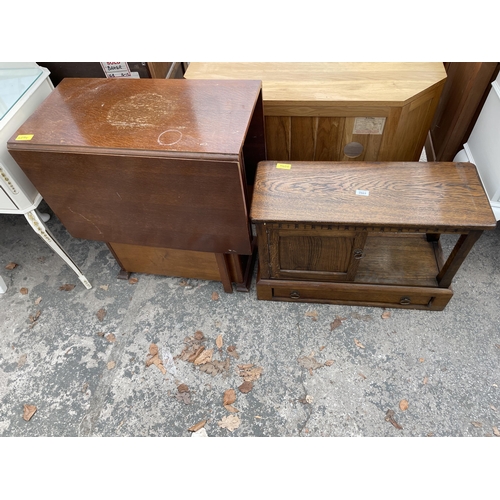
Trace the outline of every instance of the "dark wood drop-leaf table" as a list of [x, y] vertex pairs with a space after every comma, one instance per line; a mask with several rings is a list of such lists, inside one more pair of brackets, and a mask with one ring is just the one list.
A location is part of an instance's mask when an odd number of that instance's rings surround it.
[[[237, 290], [248, 292], [255, 250], [249, 218], [249, 208], [257, 163], [266, 159], [261, 89], [261, 81], [201, 81], [146, 79], [101, 79], [65, 78], [8, 142], [8, 150], [73, 237], [104, 241], [118, 262], [125, 278], [132, 272], [157, 274], [222, 281], [225, 292], [231, 292], [234, 282]], [[20, 135], [31, 139], [17, 140]]]

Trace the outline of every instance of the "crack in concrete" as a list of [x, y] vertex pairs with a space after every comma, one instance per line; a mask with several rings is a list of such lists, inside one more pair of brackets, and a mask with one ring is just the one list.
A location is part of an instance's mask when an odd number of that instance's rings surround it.
[[[93, 436], [96, 424], [100, 416], [106, 400], [106, 397], [111, 389], [113, 381], [117, 375], [117, 370], [118, 366], [110, 370], [106, 367], [94, 393], [91, 398], [88, 410], [82, 419], [78, 427], [78, 433], [79, 437], [88, 437]], [[119, 335], [120, 340], [114, 343], [106, 362], [115, 361], [115, 363], [122, 359], [126, 348], [125, 340], [127, 332], [121, 331], [124, 325], [134, 324], [134, 320], [138, 317], [141, 306], [141, 299], [135, 300], [136, 297], [141, 295], [139, 292], [145, 284], [140, 283], [136, 287], [126, 315], [123, 318], [119, 326], [116, 330]]]
[[[310, 412], [305, 407], [304, 410], [308, 414], [302, 426], [298, 425], [299, 429], [298, 434], [300, 436], [307, 425], [313, 413], [312, 404], [306, 403], [302, 406], [311, 406]], [[307, 389], [305, 385], [305, 378], [308, 370], [303, 370], [303, 374], [301, 377], [301, 383], [304, 393], [304, 397], [307, 396]], [[300, 318], [297, 323], [297, 334], [299, 341], [299, 345], [302, 345], [301, 339]], [[300, 312], [297, 313], [300, 314]]]

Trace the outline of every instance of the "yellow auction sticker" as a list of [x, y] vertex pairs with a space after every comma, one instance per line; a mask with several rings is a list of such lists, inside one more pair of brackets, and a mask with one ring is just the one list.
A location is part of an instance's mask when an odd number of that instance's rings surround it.
[[287, 170], [291, 169], [291, 164], [277, 163], [276, 168], [283, 169], [289, 169]]
[[34, 134], [28, 134], [24, 135], [18, 135], [15, 140], [31, 140], [34, 136]]

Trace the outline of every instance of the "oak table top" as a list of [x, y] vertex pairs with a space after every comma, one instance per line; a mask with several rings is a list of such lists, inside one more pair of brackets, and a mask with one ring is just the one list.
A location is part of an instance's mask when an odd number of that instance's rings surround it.
[[270, 221], [372, 226], [400, 228], [404, 230], [434, 228], [441, 231], [480, 230], [495, 229], [496, 222], [475, 166], [471, 163], [377, 162], [291, 162], [284, 164], [273, 162], [260, 162], [258, 167], [251, 210], [252, 222]]

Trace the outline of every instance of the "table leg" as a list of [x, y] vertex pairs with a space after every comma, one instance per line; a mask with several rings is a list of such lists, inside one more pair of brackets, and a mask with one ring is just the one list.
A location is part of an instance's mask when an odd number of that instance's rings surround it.
[[2, 294], [6, 292], [7, 291], [7, 287], [5, 282], [1, 276], [0, 277], [0, 294]]
[[215, 255], [217, 264], [219, 269], [220, 276], [223, 286], [224, 291], [227, 293], [232, 293], [233, 291], [229, 268], [228, 263], [226, 259], [226, 255], [222, 253], [216, 253]]
[[117, 276], [117, 279], [126, 280], [130, 279], [131, 272], [126, 271], [123, 266], [118, 256], [109, 242], [106, 243], [106, 244], [109, 250], [121, 268]]
[[93, 288], [86, 278], [70, 257], [57, 241], [46, 226], [36, 210], [33, 210], [25, 214], [24, 214], [28, 222], [34, 230], [66, 263], [78, 276], [80, 280], [87, 289]]
[[435, 242], [439, 241], [440, 237], [440, 234], [438, 233], [427, 233], [426, 236], [428, 242]]
[[253, 272], [255, 264], [257, 257], [257, 246], [254, 240], [252, 243], [252, 255], [247, 257], [243, 275], [242, 282], [238, 282], [235, 284], [237, 292], [249, 292], [251, 283], [253, 276]]
[[479, 239], [483, 231], [471, 231], [467, 234], [462, 234], [456, 244], [443, 267], [437, 277], [438, 286], [441, 288], [448, 288], [451, 284], [453, 278], [476, 241]]

